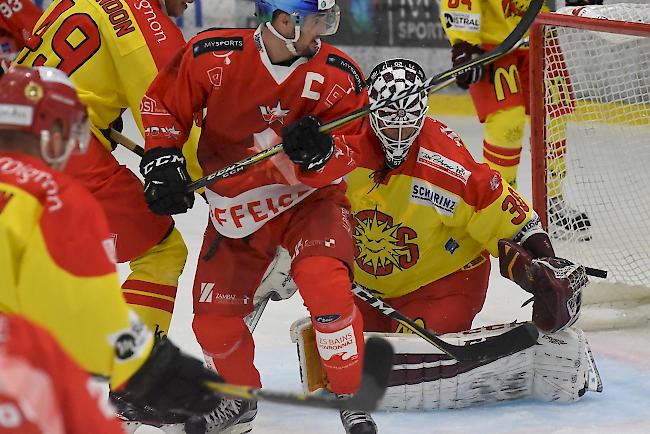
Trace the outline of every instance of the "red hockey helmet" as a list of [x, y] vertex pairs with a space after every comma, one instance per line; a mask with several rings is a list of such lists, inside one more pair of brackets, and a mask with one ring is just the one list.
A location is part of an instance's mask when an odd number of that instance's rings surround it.
[[[85, 153], [89, 138], [89, 129], [85, 107], [81, 102], [69, 78], [61, 71], [53, 68], [40, 66], [32, 68], [16, 66], [5, 73], [0, 80], [0, 129], [10, 129], [32, 134], [41, 139], [41, 155], [48, 164], [61, 167], [75, 149]], [[51, 136], [51, 132], [57, 129], [61, 130], [62, 140], [60, 145], [56, 145]]]

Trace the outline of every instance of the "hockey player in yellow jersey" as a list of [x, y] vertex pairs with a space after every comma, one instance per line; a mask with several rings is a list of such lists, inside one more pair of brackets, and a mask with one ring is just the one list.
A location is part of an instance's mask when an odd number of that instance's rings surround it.
[[[185, 355], [167, 339], [154, 343], [153, 334], [126, 304], [120, 292], [106, 220], [96, 200], [74, 180], [59, 171], [71, 155], [85, 150], [89, 136], [86, 112], [70, 82], [62, 71], [46, 67], [31, 68], [13, 67], [0, 80], [0, 265], [0, 312], [22, 315], [47, 329], [72, 358], [88, 372], [109, 379], [111, 387], [138, 403], [167, 414], [171, 410], [180, 410], [186, 417], [187, 413], [203, 413], [217, 406], [220, 399], [203, 384], [207, 380], [218, 381], [219, 377], [194, 358]], [[85, 432], [95, 432], [92, 426]]]
[[[581, 291], [587, 281], [584, 267], [556, 257], [548, 237], [531, 207], [494, 169], [473, 159], [459, 136], [442, 123], [427, 117], [427, 92], [420, 92], [371, 113], [359, 143], [349, 143], [357, 138], [348, 137], [348, 142], [357, 152], [354, 157], [356, 168], [348, 177], [347, 193], [353, 214], [353, 235], [356, 246], [354, 270], [355, 285], [364, 287], [401, 314], [438, 334], [446, 333], [443, 339], [461, 345], [493, 337], [513, 328], [514, 324], [499, 324], [470, 330], [474, 318], [484, 304], [490, 271], [489, 255], [498, 256], [500, 273], [534, 296], [532, 320], [543, 333], [534, 346], [498, 359], [481, 362], [455, 360], [416, 334], [393, 335], [411, 331], [373, 307], [365, 298], [356, 300], [367, 332], [384, 332], [395, 351], [392, 379], [381, 404], [383, 410], [425, 410], [463, 407], [531, 397], [545, 401], [573, 402], [579, 399], [587, 389], [600, 391], [602, 386], [584, 334], [572, 325], [579, 315]], [[369, 75], [368, 90], [371, 103], [391, 97], [405, 89], [422, 84], [425, 77], [421, 67], [408, 59], [391, 59], [377, 65]], [[298, 319], [291, 327], [291, 338], [297, 343], [301, 378], [306, 389], [312, 391], [327, 385], [327, 379], [317, 361], [314, 334], [308, 319]]]
[[[349, 175], [347, 194], [352, 206], [356, 251], [354, 276], [355, 282], [370, 290], [409, 317], [420, 319], [424, 326], [439, 333], [467, 330], [484, 304], [490, 269], [489, 254], [500, 258], [501, 273], [534, 295], [533, 319], [540, 329], [551, 332], [568, 326], [575, 320], [579, 306], [580, 287], [571, 288], [554, 277], [553, 270], [566, 261], [555, 257], [550, 241], [531, 206], [489, 165], [477, 163], [468, 152], [459, 136], [443, 124], [427, 116], [427, 92], [421, 92], [370, 114], [369, 127], [362, 138], [356, 169]], [[387, 98], [403, 89], [423, 83], [425, 76], [421, 67], [408, 59], [392, 59], [377, 65], [370, 74], [368, 83], [371, 102]], [[366, 303], [357, 301], [364, 316], [364, 329], [368, 331], [397, 331], [398, 324], [377, 312]]]
[[[189, 0], [100, 0], [63, 0], [53, 2], [38, 21], [31, 37], [17, 59], [17, 63], [25, 66], [40, 65], [53, 66], [67, 73], [77, 88], [82, 101], [88, 108], [92, 134], [87, 153], [70, 159], [65, 171], [85, 186], [100, 203], [107, 217], [118, 262], [130, 262], [131, 273], [122, 286], [124, 298], [158, 337], [166, 336], [171, 320], [178, 282], [187, 256], [187, 249], [171, 217], [154, 214], [144, 200], [142, 183], [126, 166], [121, 166], [110, 152], [117, 145], [108, 139], [111, 127], [119, 127], [122, 111], [130, 110], [140, 131], [144, 134], [140, 113], [142, 99], [147, 88], [157, 73], [184, 44], [183, 35], [169, 16], [181, 16]], [[195, 131], [184, 148], [189, 156], [188, 167], [195, 177], [201, 174], [193, 171], [192, 144], [198, 136]], [[143, 111], [156, 112], [156, 107], [145, 100], [142, 104]], [[159, 133], [172, 136], [176, 131], [165, 131]]]
[[[528, 47], [522, 47], [484, 67], [478, 67], [458, 77], [457, 84], [463, 89], [469, 89], [480, 122], [484, 124], [483, 158], [486, 163], [499, 172], [509, 184], [516, 187], [517, 171], [519, 165], [527, 116], [529, 112]], [[493, 48], [504, 40], [518, 23], [530, 4], [530, 0], [442, 0], [440, 11], [440, 19], [452, 47], [452, 64], [456, 66]], [[548, 168], [558, 176], [550, 181], [556, 184], [549, 186], [549, 190], [557, 192], [555, 197], [550, 199], [553, 203], [549, 210], [549, 218], [565, 230], [587, 232], [591, 224], [587, 215], [568, 206], [562, 198], [560, 184], [564, 176], [564, 162], [561, 158], [555, 168]], [[555, 142], [551, 147], [561, 154], [565, 146], [565, 136], [552, 138]], [[581, 5], [602, 3], [602, 0], [566, 0], [567, 5]], [[549, 11], [548, 7], [544, 4], [543, 11]]]

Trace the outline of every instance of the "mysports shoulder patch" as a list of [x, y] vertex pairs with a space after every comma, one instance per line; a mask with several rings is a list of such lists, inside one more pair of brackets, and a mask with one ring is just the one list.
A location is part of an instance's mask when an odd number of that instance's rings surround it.
[[352, 76], [354, 84], [356, 95], [360, 94], [365, 86], [365, 82], [361, 73], [353, 63], [349, 60], [335, 54], [329, 54], [327, 58], [326, 64], [333, 66], [342, 70], [346, 72]]
[[243, 37], [213, 37], [202, 39], [194, 43], [192, 49], [194, 58], [200, 55], [211, 52], [236, 51], [242, 51], [244, 47]]

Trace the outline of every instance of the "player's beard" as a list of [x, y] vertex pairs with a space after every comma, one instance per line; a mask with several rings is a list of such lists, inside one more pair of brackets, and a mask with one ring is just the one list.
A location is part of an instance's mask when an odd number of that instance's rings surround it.
[[318, 51], [319, 43], [319, 39], [315, 39], [303, 46], [300, 41], [296, 42], [294, 45], [299, 56], [306, 57], [311, 57], [315, 55]]

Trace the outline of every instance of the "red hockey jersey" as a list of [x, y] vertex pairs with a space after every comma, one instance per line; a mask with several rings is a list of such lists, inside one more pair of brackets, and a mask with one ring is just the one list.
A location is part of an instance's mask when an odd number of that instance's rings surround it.
[[[343, 52], [325, 43], [320, 44], [318, 52], [311, 58], [301, 57], [288, 66], [272, 64], [265, 49], [261, 31], [251, 29], [219, 29], [202, 32], [191, 40], [170, 65], [160, 73], [149, 89], [141, 105], [146, 149], [175, 146], [181, 147], [192, 124], [194, 114], [207, 108], [198, 149], [198, 159], [204, 173], [212, 172], [279, 143], [282, 127], [308, 114], [315, 114], [325, 123], [367, 104], [364, 78], [358, 66]], [[205, 191], [211, 207], [211, 220], [221, 235], [238, 239], [256, 231], [266, 222], [298, 203], [317, 188], [336, 182], [354, 167], [355, 152], [341, 136], [335, 136], [335, 153], [323, 171], [303, 173], [282, 153], [240, 174], [215, 183]], [[336, 130], [337, 134], [356, 134], [362, 122], [357, 121]]]
[[41, 15], [41, 10], [33, 3], [29, 0], [0, 0], [0, 35], [5, 34], [10, 35], [15, 41], [19, 48], [21, 48], [30, 35], [34, 26]]
[[124, 432], [104, 396], [101, 385], [92, 381], [88, 375], [69, 357], [46, 331], [32, 324], [20, 317], [0, 314], [0, 432], [7, 434], [84, 434], [90, 432], [100, 434], [116, 434]]

